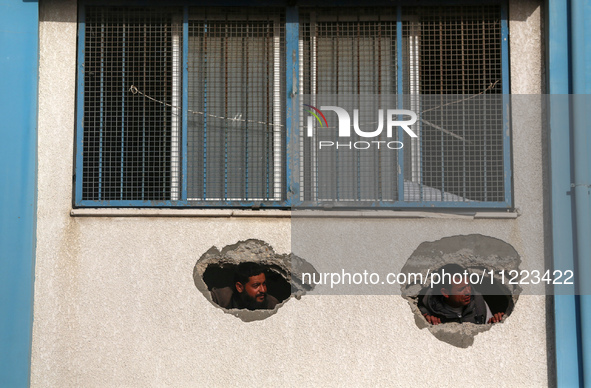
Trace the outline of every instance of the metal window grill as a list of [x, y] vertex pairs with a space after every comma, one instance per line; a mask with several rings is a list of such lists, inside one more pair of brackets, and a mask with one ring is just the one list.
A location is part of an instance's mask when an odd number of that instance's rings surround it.
[[[504, 201], [503, 124], [501, 36], [500, 6], [481, 6], [476, 7], [443, 7], [410, 9], [411, 18], [417, 21], [405, 23], [405, 34], [409, 52], [414, 49], [415, 66], [418, 70], [417, 74], [410, 73], [409, 87], [421, 94], [419, 110], [424, 111], [422, 118], [420, 150], [408, 156], [413, 160], [408, 165], [419, 170], [421, 180], [410, 179], [413, 183], [433, 189], [422, 191], [422, 201]], [[424, 125], [426, 121], [436, 125]], [[476, 97], [467, 100], [466, 96]]]
[[[419, 122], [415, 127], [420, 137], [411, 139], [405, 132], [400, 139], [405, 147], [399, 151], [379, 150], [373, 152], [353, 151], [345, 147], [320, 152], [317, 148], [318, 140], [340, 141], [334, 127], [329, 132], [317, 127], [313, 138], [303, 138], [300, 145], [302, 165], [301, 178], [304, 201], [354, 203], [360, 206], [388, 202], [504, 202], [503, 120], [501, 36], [500, 6], [477, 6], [472, 7], [403, 7], [400, 15], [397, 8], [304, 9], [301, 19], [301, 91], [310, 98], [307, 104], [318, 106], [329, 97], [332, 105], [360, 107], [360, 121], [376, 125], [375, 108], [402, 107], [419, 113]], [[300, 127], [305, 128], [305, 109], [301, 108]], [[369, 108], [370, 116], [363, 117], [364, 105]], [[386, 140], [382, 137], [371, 140]]]
[[[361, 104], [371, 108], [380, 107], [384, 104], [379, 95], [395, 95], [397, 91], [397, 64], [396, 60], [397, 38], [396, 9], [346, 8], [337, 9], [316, 8], [303, 10], [300, 21], [302, 64], [302, 90], [304, 95], [309, 95], [311, 100], [306, 103], [315, 106], [320, 106], [326, 101], [331, 105], [343, 107]], [[343, 148], [327, 152], [316, 149], [319, 141], [329, 141], [338, 143], [336, 127], [329, 125], [329, 128], [317, 128], [312, 138], [302, 138], [300, 162], [302, 167], [301, 181], [304, 201], [395, 201], [398, 196], [397, 159], [397, 151], [375, 152], [352, 151], [345, 143]], [[360, 109], [360, 122], [376, 122], [375, 109]], [[305, 109], [300, 111], [301, 127], [305, 127]], [[354, 96], [373, 95], [378, 97], [373, 99], [363, 98], [362, 102]], [[386, 141], [385, 132], [376, 140]]]
[[[87, 7], [85, 25], [83, 149], [82, 199], [99, 201], [120, 200], [178, 200], [180, 176], [180, 113], [178, 109], [180, 98], [180, 89], [176, 86], [181, 75], [181, 14], [179, 9], [111, 8]], [[162, 103], [158, 103], [132, 92], [132, 86]]]
[[[83, 83], [78, 144], [80, 157], [77, 161], [77, 200], [109, 205], [109, 201], [149, 204], [157, 203], [226, 206], [285, 205], [288, 174], [296, 174], [303, 202], [353, 203], [357, 206], [451, 203], [506, 203], [507, 141], [502, 98], [504, 56], [499, 6], [367, 8], [300, 8], [299, 60], [286, 57], [285, 10], [269, 8], [159, 7], [155, 8], [84, 6], [81, 73]], [[299, 146], [299, 170], [287, 171], [288, 151], [286, 145], [285, 109], [288, 102], [286, 83], [286, 64], [299, 66], [300, 94], [311, 96], [308, 105], [321, 106], [328, 95], [336, 105], [360, 107], [359, 121], [375, 128], [376, 108], [404, 107], [419, 113], [418, 140], [400, 132], [388, 139], [381, 137], [373, 140], [403, 140], [405, 148], [369, 153], [335, 149], [320, 154], [314, 143], [323, 140], [335, 140], [335, 119], [329, 128], [316, 128], [312, 138], [290, 136]], [[300, 128], [307, 127], [304, 104], [300, 105]]]
[[188, 119], [188, 196], [190, 201], [254, 201], [258, 202], [279, 201], [285, 199], [285, 139], [284, 116], [285, 34], [284, 30], [285, 18], [282, 11], [273, 9], [241, 8], [196, 8], [190, 10], [189, 33], [189, 108], [191, 112]]

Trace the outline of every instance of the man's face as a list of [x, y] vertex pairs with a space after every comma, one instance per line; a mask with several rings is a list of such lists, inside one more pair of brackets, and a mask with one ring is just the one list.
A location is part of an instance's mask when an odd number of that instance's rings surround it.
[[441, 291], [445, 299], [444, 299], [447, 304], [453, 307], [461, 307], [466, 306], [470, 303], [472, 294], [471, 285], [464, 281], [457, 283], [453, 283], [450, 290], [443, 288]]
[[249, 281], [243, 285], [240, 283], [236, 283], [236, 287], [238, 291], [245, 301], [249, 307], [254, 308], [259, 308], [263, 306], [266, 299], [267, 292], [266, 281], [266, 277], [264, 273], [254, 276], [249, 277]]

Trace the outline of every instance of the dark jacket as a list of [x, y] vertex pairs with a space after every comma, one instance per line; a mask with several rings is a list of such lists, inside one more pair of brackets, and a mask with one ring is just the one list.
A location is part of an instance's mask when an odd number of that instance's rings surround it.
[[[248, 308], [234, 291], [232, 287], [224, 287], [222, 288], [214, 288], [210, 291], [212, 298], [213, 302], [223, 308], [228, 309], [243, 309]], [[268, 294], [267, 293], [265, 302], [261, 309], [274, 309], [279, 302], [276, 298]]]
[[427, 314], [440, 318], [442, 323], [455, 322], [461, 323], [466, 322], [481, 324], [486, 323], [487, 311], [487, 305], [482, 295], [476, 291], [473, 291], [470, 303], [466, 306], [464, 308], [461, 315], [450, 309], [448, 305], [444, 302], [444, 297], [434, 293], [433, 289], [430, 289], [419, 302], [418, 306], [423, 315]]

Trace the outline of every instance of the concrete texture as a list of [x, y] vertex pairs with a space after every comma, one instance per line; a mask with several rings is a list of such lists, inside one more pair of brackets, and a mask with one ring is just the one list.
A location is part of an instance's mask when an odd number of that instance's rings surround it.
[[[547, 386], [549, 382], [546, 337], [549, 327], [544, 296], [522, 295], [509, 320], [475, 337], [473, 345], [465, 349], [454, 347], [418, 328], [407, 301], [398, 295], [305, 295], [299, 300], [292, 300], [267, 319], [245, 323], [213, 306], [195, 287], [192, 274], [196, 261], [213, 246], [221, 247], [251, 238], [269, 243], [278, 254], [291, 253], [291, 222], [286, 218], [246, 217], [71, 217], [76, 85], [76, 1], [41, 1], [39, 108], [39, 175], [37, 247], [31, 385], [35, 387], [63, 387], [228, 386], [250, 382], [270, 386], [469, 386], [487, 383], [510, 387]], [[522, 268], [533, 268], [544, 255], [544, 221], [540, 111], [513, 116], [513, 159], [515, 183], [515, 204], [521, 216], [508, 219], [417, 219], [335, 220], [334, 224], [353, 223], [362, 232], [364, 226], [386, 231], [397, 272], [420, 243], [455, 235], [477, 233], [497, 238], [513, 246], [522, 258]], [[513, 93], [541, 93], [540, 4], [532, 1], [511, 1], [511, 81]], [[316, 267], [315, 257], [325, 250], [322, 239], [312, 239], [302, 257]]]

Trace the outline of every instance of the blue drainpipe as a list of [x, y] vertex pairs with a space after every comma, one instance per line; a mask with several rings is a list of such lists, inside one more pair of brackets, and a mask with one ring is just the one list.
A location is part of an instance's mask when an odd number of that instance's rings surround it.
[[591, 94], [591, 0], [571, 0], [571, 7], [572, 76], [573, 84], [573, 102], [572, 106], [574, 159], [574, 177], [573, 188], [575, 204], [576, 252], [577, 258], [580, 301], [580, 311], [583, 375], [583, 382], [585, 387], [591, 387], [591, 216], [591, 175], [590, 160], [591, 142], [591, 108], [589, 94]]
[[[551, 197], [554, 269], [575, 271], [574, 251], [573, 208], [574, 204], [571, 196], [572, 168], [569, 94], [571, 94], [569, 22], [569, 6], [566, 0], [548, 0], [547, 7], [548, 45], [548, 82], [550, 122]], [[573, 288], [570, 293], [554, 296], [555, 347], [556, 355], [556, 378], [558, 387], [577, 387], [581, 385], [582, 375], [579, 341], [579, 310], [578, 301]]]
[[0, 387], [25, 387], [29, 385], [33, 310], [33, 288], [35, 251], [37, 160], [37, 103], [38, 61], [38, 4], [36, 0], [0, 0], [0, 217]]
[[554, 269], [574, 270], [577, 275], [577, 289], [566, 290], [565, 295], [555, 295], [556, 375], [558, 387], [591, 387], [591, 237], [590, 166], [591, 134], [589, 130], [591, 122], [591, 35], [591, 0], [547, 0], [548, 35], [548, 63], [550, 103], [550, 142]]

